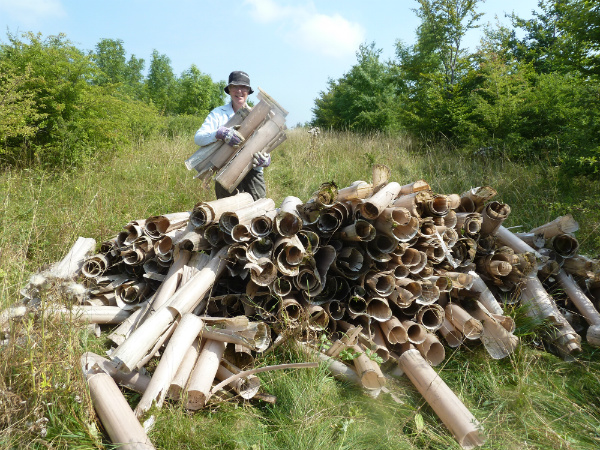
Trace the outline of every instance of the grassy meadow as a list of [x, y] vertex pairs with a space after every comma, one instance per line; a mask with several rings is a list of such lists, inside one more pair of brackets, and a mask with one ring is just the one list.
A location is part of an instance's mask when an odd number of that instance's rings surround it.
[[[29, 169], [6, 169], [0, 176], [0, 311], [20, 300], [20, 290], [35, 271], [62, 258], [78, 236], [93, 237], [99, 243], [116, 235], [128, 221], [156, 215], [189, 210], [199, 201], [215, 199], [212, 185], [204, 188], [182, 164], [195, 150], [192, 136], [139, 142], [107, 161], [94, 161], [76, 170], [46, 172]], [[405, 376], [389, 383], [397, 402], [385, 393], [374, 400], [357, 388], [333, 379], [322, 365], [318, 368], [260, 373], [264, 391], [277, 396], [276, 405], [223, 398], [196, 414], [185, 410], [179, 403], [165, 403], [149, 436], [156, 447], [162, 449], [421, 449], [461, 448]], [[391, 180], [404, 184], [424, 178], [438, 194], [461, 193], [475, 186], [490, 185], [498, 191], [497, 199], [511, 205], [512, 212], [504, 225], [524, 232], [570, 212], [579, 223], [580, 253], [593, 257], [600, 255], [600, 181], [563, 177], [543, 160], [518, 163], [506, 159], [468, 156], [452, 146], [432, 145], [403, 136], [326, 133], [314, 139], [303, 128], [289, 130], [288, 139], [274, 152], [272, 166], [265, 170], [268, 194], [278, 205], [288, 194], [307, 200], [322, 182], [333, 181], [341, 188], [357, 180], [370, 181], [372, 164], [386, 164], [391, 170]], [[482, 424], [486, 442], [483, 449], [596, 449], [600, 447], [600, 354], [588, 345], [575, 362], [566, 362], [544, 350], [535, 329], [518, 308], [508, 308], [515, 318], [522, 343], [514, 354], [500, 361], [491, 359], [478, 342], [455, 349], [446, 348], [446, 361], [435, 369]], [[67, 448], [71, 449], [114, 448], [96, 419], [79, 365], [79, 357], [85, 350], [103, 354], [109, 344], [104, 334], [98, 339], [82, 326], [27, 315], [11, 329], [12, 338], [0, 345], [0, 448]], [[305, 361], [310, 358], [292, 345], [284, 345], [257, 360], [260, 365]], [[125, 393], [132, 406], [138, 402], [138, 394]]]

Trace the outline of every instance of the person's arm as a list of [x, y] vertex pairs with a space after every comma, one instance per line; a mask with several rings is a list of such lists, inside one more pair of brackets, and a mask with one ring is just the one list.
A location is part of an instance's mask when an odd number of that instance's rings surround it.
[[228, 119], [225, 115], [220, 113], [220, 109], [214, 109], [207, 117], [201, 127], [197, 131], [194, 138], [195, 145], [204, 146], [217, 141], [216, 134], [219, 127], [225, 123]]

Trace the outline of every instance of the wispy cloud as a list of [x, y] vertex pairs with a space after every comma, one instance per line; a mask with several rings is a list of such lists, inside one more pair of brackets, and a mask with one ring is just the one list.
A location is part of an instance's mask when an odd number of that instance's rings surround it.
[[13, 19], [21, 22], [27, 25], [34, 24], [40, 20], [58, 18], [66, 16], [66, 12], [60, 0], [0, 0], [0, 11], [4, 12]]
[[357, 22], [351, 22], [339, 14], [329, 15], [319, 13], [312, 2], [300, 1], [285, 4], [272, 0], [246, 0], [246, 4], [250, 6], [250, 15], [256, 22], [265, 24], [270, 23], [279, 23], [278, 29], [289, 43], [300, 47], [307, 51], [335, 58], [345, 58], [353, 55], [365, 38], [365, 28]]

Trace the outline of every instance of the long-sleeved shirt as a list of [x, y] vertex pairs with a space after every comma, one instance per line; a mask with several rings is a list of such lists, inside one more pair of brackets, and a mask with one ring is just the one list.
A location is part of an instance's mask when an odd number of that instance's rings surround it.
[[216, 141], [216, 133], [219, 127], [223, 126], [235, 113], [232, 106], [232, 102], [228, 104], [218, 107], [212, 110], [206, 118], [200, 129], [197, 130], [194, 139], [195, 144], [199, 146], [204, 146], [212, 143]]

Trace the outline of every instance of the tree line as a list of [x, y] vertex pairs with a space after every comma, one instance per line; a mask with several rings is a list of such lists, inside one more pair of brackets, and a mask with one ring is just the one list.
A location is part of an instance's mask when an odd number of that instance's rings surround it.
[[93, 51], [85, 52], [74, 46], [64, 34], [45, 37], [29, 32], [16, 36], [9, 33], [7, 43], [0, 43], [0, 166], [33, 164], [64, 167], [112, 153], [124, 143], [146, 138], [153, 134], [161, 133], [170, 135], [196, 128], [210, 110], [224, 103], [224, 81], [214, 81], [194, 65], [178, 76], [174, 75], [169, 57], [154, 50], [150, 59], [147, 76], [144, 76], [145, 60], [132, 55], [128, 59], [122, 40], [101, 39]]
[[510, 25], [494, 25], [485, 28], [480, 46], [473, 53], [464, 48], [464, 37], [468, 31], [479, 26], [481, 15], [476, 9], [484, 0], [418, 0], [416, 12], [420, 20], [415, 44], [410, 46], [397, 41], [394, 60], [384, 61], [375, 43], [360, 46], [356, 64], [338, 80], [329, 80], [327, 90], [320, 93], [313, 109], [314, 125], [337, 130], [406, 132], [426, 138], [448, 140], [464, 151], [491, 157], [498, 155], [525, 160], [541, 159], [569, 174], [600, 176], [600, 2], [589, 0], [540, 0], [532, 19], [523, 19], [513, 14], [509, 16]]

